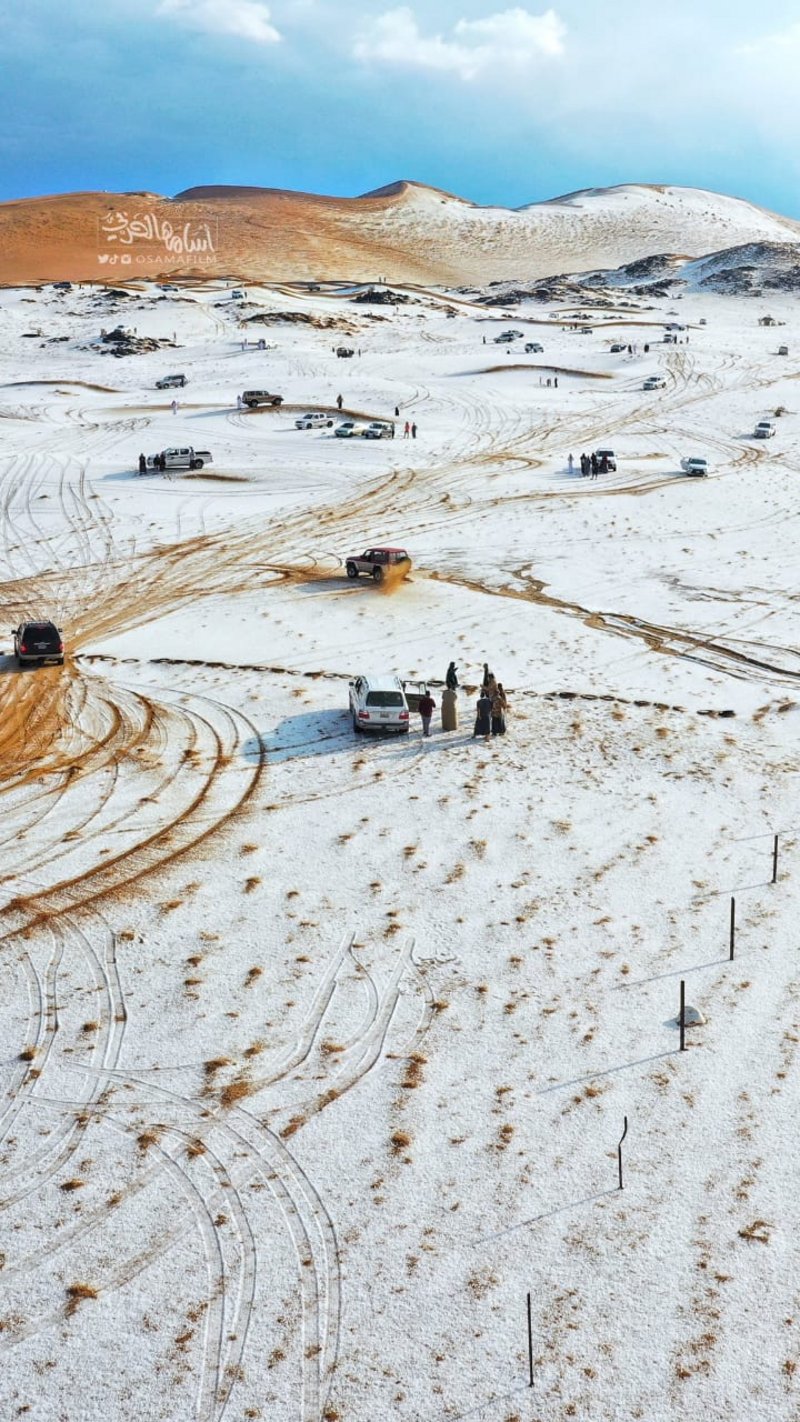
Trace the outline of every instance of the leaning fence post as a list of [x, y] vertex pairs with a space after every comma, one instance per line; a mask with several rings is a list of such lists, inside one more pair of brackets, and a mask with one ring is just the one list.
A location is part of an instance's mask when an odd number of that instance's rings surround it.
[[736, 909], [735, 898], [731, 897], [730, 909], [729, 953], [729, 960], [734, 961], [735, 945], [736, 919]]
[[527, 1293], [527, 1318], [528, 1340], [529, 1374], [529, 1385], [532, 1389], [534, 1385], [533, 1358], [533, 1343], [532, 1326], [531, 1303], [531, 1292]]
[[628, 1119], [626, 1115], [624, 1118], [624, 1129], [618, 1145], [618, 1166], [619, 1188], [621, 1191], [623, 1187], [622, 1144], [628, 1132]]
[[775, 833], [773, 841], [773, 858], [772, 877], [771, 882], [773, 885], [777, 883], [778, 867], [778, 857], [779, 835]]
[[680, 1003], [679, 1016], [680, 1038], [680, 1050], [682, 1053], [685, 1049], [685, 980], [680, 980]]

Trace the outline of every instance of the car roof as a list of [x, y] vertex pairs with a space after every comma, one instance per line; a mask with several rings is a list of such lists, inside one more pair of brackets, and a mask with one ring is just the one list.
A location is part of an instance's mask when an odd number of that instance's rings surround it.
[[371, 545], [369, 551], [377, 552], [396, 553], [406, 553], [406, 549], [399, 547], [394, 547], [382, 545]]
[[34, 619], [29, 619], [23, 621], [19, 626], [31, 628], [52, 628], [57, 631], [55, 623], [50, 620]]
[[394, 675], [381, 674], [373, 675], [362, 674], [360, 677], [354, 679], [363, 681], [371, 690], [403, 690], [403, 686], [400, 678]]

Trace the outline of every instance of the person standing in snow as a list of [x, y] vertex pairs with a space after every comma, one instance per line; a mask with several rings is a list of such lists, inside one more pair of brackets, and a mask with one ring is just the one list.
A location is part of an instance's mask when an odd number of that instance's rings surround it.
[[456, 691], [459, 685], [456, 665], [452, 660], [448, 667], [446, 675], [446, 686], [449, 690]]
[[501, 683], [497, 683], [495, 694], [491, 701], [491, 736], [504, 735], [506, 730], [505, 714], [507, 709], [507, 699]]
[[396, 404], [394, 412], [395, 418], [395, 419], [399, 419], [400, 415], [400, 408]]
[[171, 407], [173, 416], [177, 415], [178, 409], [178, 401], [174, 398], [171, 403]]
[[339, 411], [341, 412], [343, 404], [343, 396], [339, 393], [336, 398], [336, 403]]
[[592, 453], [590, 460], [591, 476], [594, 480], [597, 476], [598, 468], [598, 463], [596, 454]]
[[483, 689], [476, 705], [476, 720], [472, 738], [482, 737], [488, 740], [491, 734], [491, 723], [492, 701]]
[[568, 456], [567, 465], [569, 474], [572, 475], [574, 470], [574, 460], [571, 452]]
[[404, 428], [404, 439], [408, 439], [410, 437], [411, 427], [410, 422], [406, 420]]
[[139, 474], [141, 475], [146, 473], [147, 465], [145, 453], [140, 453], [138, 461], [138, 466]]
[[411, 437], [415, 440], [417, 436], [417, 426], [415, 422], [411, 426]]
[[430, 737], [430, 724], [435, 708], [436, 703], [428, 690], [424, 695], [418, 699], [418, 710], [421, 717], [422, 727], [422, 732], [424, 737]]

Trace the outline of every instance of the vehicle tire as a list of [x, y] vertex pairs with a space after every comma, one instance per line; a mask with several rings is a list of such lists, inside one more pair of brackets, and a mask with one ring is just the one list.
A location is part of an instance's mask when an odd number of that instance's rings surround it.
[[58, 664], [60, 666], [64, 666], [65, 662], [65, 660], [63, 656], [59, 659]]
[[359, 571], [355, 564], [351, 562], [347, 562], [346, 569], [347, 575], [349, 579], [358, 579], [359, 575]]
[[332, 419], [327, 421], [327, 426], [328, 428], [332, 427], [333, 423]]
[[192, 470], [201, 470], [204, 466], [204, 461], [201, 459], [196, 459], [191, 462], [191, 466], [190, 466]]
[[255, 408], [256, 402], [252, 401], [245, 401], [244, 403], [249, 410]]
[[383, 568], [378, 566], [378, 567], [373, 568], [372, 575], [373, 580], [376, 584], [380, 584], [384, 579], [384, 573]]
[[352, 720], [353, 730], [356, 735], [360, 732], [360, 728], [355, 711], [352, 714]]

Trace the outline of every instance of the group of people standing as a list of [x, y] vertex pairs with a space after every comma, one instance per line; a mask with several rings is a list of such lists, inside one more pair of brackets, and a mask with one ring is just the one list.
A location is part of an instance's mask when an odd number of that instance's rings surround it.
[[[581, 477], [597, 478], [598, 473], [607, 473], [609, 469], [607, 457], [603, 455], [599, 460], [595, 452], [590, 455], [582, 452], [580, 459]], [[574, 462], [571, 454], [568, 460], [568, 469], [572, 472]]]
[[481, 691], [476, 706], [476, 717], [473, 738], [483, 738], [488, 740], [490, 736], [504, 735], [506, 731], [506, 714], [508, 710], [508, 701], [503, 686], [489, 669], [488, 664], [484, 663]]

